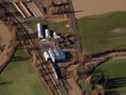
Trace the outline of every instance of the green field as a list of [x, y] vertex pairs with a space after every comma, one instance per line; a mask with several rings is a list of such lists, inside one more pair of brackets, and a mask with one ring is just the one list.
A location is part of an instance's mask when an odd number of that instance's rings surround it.
[[[90, 54], [93, 53], [104, 51], [109, 49], [113, 49], [126, 48], [126, 42], [125, 44], [126, 38], [126, 12], [111, 12], [113, 13], [108, 13], [101, 15], [92, 16], [86, 17], [81, 18], [78, 22], [79, 29], [80, 33], [82, 46], [85, 52]], [[51, 26], [55, 27], [56, 31], [61, 32], [66, 32], [67, 30], [64, 26], [66, 25], [63, 23], [53, 24], [52, 22]]]
[[113, 12], [115, 13], [110, 13], [98, 16], [94, 16], [82, 18], [79, 23], [81, 38], [82, 36], [82, 45], [85, 51], [87, 51], [89, 53], [94, 53], [102, 51], [109, 49], [113, 49], [126, 48], [126, 42], [125, 44], [126, 38], [126, 12]]
[[[109, 49], [113, 49], [126, 48], [126, 12], [116, 12], [112, 13], [108, 13], [103, 15], [86, 17], [80, 19], [79, 22], [79, 26], [81, 37], [81, 41], [84, 51], [86, 51], [86, 53], [94, 53], [102, 51]], [[20, 50], [17, 51], [16, 55], [11, 63], [6, 69], [0, 76], [0, 95], [47, 95], [47, 92], [45, 88], [41, 84], [39, 79], [37, 75], [33, 69], [30, 63], [31, 63], [31, 61], [24, 51]], [[126, 64], [126, 60], [112, 60], [102, 65], [97, 68], [97, 70], [99, 69], [105, 72], [106, 75], [110, 76], [110, 78], [125, 78], [126, 76], [126, 68], [125, 70]], [[64, 23], [58, 23], [56, 24], [52, 23], [51, 22], [50, 27], [53, 26], [56, 31], [60, 32], [64, 32], [67, 30], [63, 27], [64, 25]], [[115, 90], [116, 89], [120, 91], [121, 92], [120, 90], [126, 91], [126, 87], [125, 85], [120, 87], [120, 86], [116, 88], [111, 88]], [[119, 31], [113, 31], [117, 29], [118, 30], [119, 28]], [[34, 26], [33, 26], [34, 28], [36, 27]]]
[[24, 51], [20, 50], [18, 50], [18, 53], [17, 51], [16, 55], [11, 63], [0, 76], [0, 95], [48, 95], [46, 90], [42, 84], [41, 84], [38, 76], [34, 69], [32, 68], [31, 61], [28, 56], [26, 58], [26, 53]]
[[[94, 86], [96, 87], [96, 85], [100, 85], [99, 84], [103, 86], [104, 87], [105, 95], [126, 95], [126, 68], [125, 70], [126, 66], [126, 59], [112, 59], [100, 65], [96, 68], [95, 69], [93, 73], [92, 74], [94, 80], [95, 78], [95, 84], [94, 82], [91, 84], [87, 84], [85, 81], [84, 83], [83, 77], [80, 81], [79, 79], [79, 84], [82, 90], [85, 91], [85, 90], [91, 92]], [[104, 80], [105, 78], [106, 81], [107, 80], [109, 82], [104, 83], [106, 82]], [[103, 78], [104, 75], [104, 78], [104, 79], [103, 79], [101, 79], [101, 77]], [[106, 84], [105, 85], [105, 86], [102, 85]], [[100, 78], [100, 80], [99, 82], [99, 80]], [[100, 81], [102, 81], [101, 83]]]
[[115, 91], [119, 93], [118, 95], [126, 95], [122, 93], [126, 93], [126, 68], [125, 70], [126, 64], [126, 59], [121, 59], [119, 60], [111, 60], [101, 65], [97, 68], [96, 69], [94, 73], [94, 74], [100, 71], [100, 72], [104, 73], [104, 75], [108, 77], [108, 80], [111, 80], [111, 85], [109, 86], [112, 86], [108, 89], [105, 90], [110, 91]]

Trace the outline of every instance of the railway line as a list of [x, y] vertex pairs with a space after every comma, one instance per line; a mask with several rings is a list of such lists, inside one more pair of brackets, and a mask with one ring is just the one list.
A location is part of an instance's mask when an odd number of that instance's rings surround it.
[[[13, 22], [16, 26], [18, 31], [16, 32], [20, 32], [24, 35], [22, 39], [25, 39], [19, 43], [23, 45], [21, 46], [24, 46], [24, 50], [25, 48], [26, 50], [31, 56], [36, 55], [34, 56], [38, 59], [37, 60], [34, 65], [34, 66], [38, 72], [40, 76], [40, 78], [42, 81], [42, 82], [44, 81], [49, 88], [50, 91], [51, 89], [52, 95], [68, 95], [68, 88], [66, 87], [65, 80], [61, 79], [57, 80], [53, 75], [52, 66], [48, 64], [52, 64], [53, 63], [49, 63], [45, 61], [41, 53], [41, 50], [38, 49], [39, 45], [38, 47], [38, 44], [35, 43], [37, 42], [34, 38], [33, 40], [30, 34], [29, 36], [29, 32], [30, 32], [26, 25], [27, 24], [22, 23], [19, 21], [17, 16], [6, 9], [9, 6], [5, 6], [8, 5], [4, 1], [4, 5], [3, 6], [8, 13], [11, 14], [11, 15], [10, 19], [12, 19], [12, 24]], [[26, 48], [26, 46], [27, 44], [29, 48]], [[26, 40], [27, 38], [27, 42]], [[30, 48], [32, 49], [29, 49]]]
[[[86, 60], [83, 62], [82, 62], [85, 66], [85, 71], [89, 72], [93, 72], [97, 66], [98, 66], [106, 62], [111, 59], [125, 59], [126, 57], [126, 49], [120, 49], [116, 50], [110, 50], [103, 52], [90, 55], [90, 57], [86, 62]], [[90, 76], [90, 75], [91, 74], [87, 75]]]
[[[49, 95], [70, 95], [69, 92], [70, 89], [69, 84], [66, 79], [61, 76], [61, 78], [57, 79], [54, 74], [55, 74], [53, 70], [54, 69], [53, 66], [55, 64], [49, 61], [45, 61], [45, 59], [44, 59], [40, 48], [40, 44], [38, 42], [38, 38], [37, 40], [35, 36], [34, 38], [31, 34], [33, 32], [32, 30], [27, 24], [29, 20], [31, 21], [35, 19], [40, 17], [40, 15], [42, 16], [44, 15], [40, 14], [42, 11], [41, 9], [38, 13], [38, 11], [36, 11], [38, 16], [31, 16], [31, 15], [30, 11], [35, 11], [36, 7], [31, 4], [29, 5], [29, 9], [31, 9], [31, 10], [27, 10], [28, 7], [24, 7], [27, 6], [23, 3], [25, 2], [19, 2], [19, 6], [17, 3], [13, 3], [9, 1], [5, 1], [1, 2], [1, 3], [3, 10], [7, 13], [4, 15], [9, 14], [8, 19], [16, 28], [17, 40], [18, 47], [19, 45], [23, 48], [28, 52], [31, 57], [33, 57], [33, 62], [32, 64], [34, 68], [35, 68], [39, 75], [42, 83], [44, 83], [48, 89], [50, 93]], [[45, 17], [39, 18], [42, 20], [47, 21], [48, 24], [48, 19], [45, 19], [48, 14], [46, 14]], [[36, 2], [35, 4], [38, 5], [39, 4], [36, 0], [33, 2]], [[15, 6], [18, 11], [12, 11], [15, 10]], [[4, 69], [7, 65], [6, 64], [2, 70], [4, 70]], [[19, 15], [17, 15], [17, 13], [22, 15], [22, 17]], [[73, 19], [72, 19], [68, 21], [75, 20]], [[38, 7], [42, 7], [44, 6], [40, 6]], [[69, 14], [68, 18], [70, 16]], [[75, 21], [71, 22], [74, 23], [74, 22]], [[74, 27], [73, 25], [72, 27]], [[61, 70], [60, 72], [62, 72]], [[16, 49], [15, 50], [16, 52]]]
[[[13, 56], [14, 52], [15, 53], [17, 45], [19, 45], [26, 50], [33, 59], [33, 62], [31, 63], [37, 72], [38, 72], [41, 82], [45, 84], [49, 91], [49, 95], [72, 95], [69, 93], [70, 89], [72, 93], [71, 87], [69, 86], [69, 82], [64, 77], [62, 74], [62, 70], [58, 71], [61, 75], [60, 79], [55, 77], [54, 66], [52, 65], [56, 65], [54, 63], [50, 61], [46, 61], [43, 57], [41, 47], [41, 45], [36, 37], [36, 33], [32, 35], [33, 31], [27, 24], [27, 23], [29, 20], [31, 21], [37, 17], [43, 16], [45, 15], [44, 20], [48, 20], [49, 19], [45, 19], [47, 15], [51, 15], [50, 14], [41, 14], [41, 10], [39, 10], [37, 9], [35, 5], [30, 4], [29, 7], [30, 11], [33, 11], [38, 10], [37, 13], [35, 14], [39, 16], [32, 17], [30, 12], [26, 9], [25, 4], [23, 6], [23, 3], [21, 1], [20, 3], [24, 11], [25, 9], [27, 14], [27, 16], [24, 12], [20, 12], [21, 10], [20, 11], [17, 5], [15, 5], [18, 8], [17, 9], [22, 15], [25, 18], [22, 18], [16, 15], [14, 11], [12, 10], [14, 6], [14, 4], [11, 3], [13, 2], [1, 2], [2, 7], [5, 12], [6, 10], [6, 13], [1, 17], [4, 18], [8, 13], [8, 17], [5, 17], [7, 18], [2, 20], [7, 21], [9, 22], [15, 26], [17, 30], [16, 32], [18, 41], [16, 43], [12, 43], [7, 46], [4, 50], [4, 53], [2, 49], [1, 50], [7, 57], [8, 51], [10, 56], [6, 61], [5, 59], [0, 67], [0, 73], [3, 71], [10, 61]], [[81, 62], [86, 65], [87, 69], [86, 67], [87, 72], [90, 68], [87, 67], [95, 67], [105, 62], [111, 58], [124, 57], [126, 57], [126, 51], [125, 49], [123, 50], [112, 50], [96, 54], [90, 55], [90, 57], [88, 61]], [[64, 5], [64, 0], [60, 0], [61, 3], [59, 5], [58, 3], [56, 4], [50, 5], [54, 7], [58, 7], [67, 8], [68, 13], [66, 12], [63, 13], [67, 17], [68, 21], [67, 23], [70, 25], [70, 32], [74, 32], [78, 31], [77, 21], [75, 16], [74, 11], [72, 4], [73, 3], [69, 0], [66, 0], [67, 3], [65, 4]], [[76, 56], [77, 51], [74, 49], [65, 49], [67, 50], [75, 53], [74, 56]], [[71, 63], [70, 65], [75, 62], [77, 58], [75, 58]], [[39, 0], [39, 4], [37, 1], [36, 4], [38, 5], [42, 2]], [[78, 45], [79, 45], [79, 43], [80, 42], [74, 43]], [[57, 1], [55, 0], [51, 0], [54, 1], [56, 3]], [[38, 6], [40, 7], [43, 8], [43, 4], [42, 6]], [[56, 14], [58, 15], [62, 15], [62, 13], [61, 14]], [[30, 17], [30, 19], [26, 17]], [[40, 19], [42, 20], [41, 17]], [[44, 4], [44, 1], [43, 2]], [[47, 4], [47, 1], [46, 2]], [[70, 12], [72, 13], [69, 13]], [[48, 24], [48, 21], [47, 22]], [[79, 47], [80, 48], [79, 46], [77, 48]], [[11, 52], [13, 53], [10, 53]]]
[[[41, 76], [42, 74], [41, 79], [44, 79], [45, 83], [47, 83], [47, 84], [49, 87], [51, 91], [51, 93], [52, 91], [54, 95], [66, 95], [68, 94], [63, 94], [66, 92], [65, 91], [61, 91], [65, 89], [63, 85], [62, 87], [62, 83], [65, 84], [61, 81], [60, 83], [60, 81], [55, 79], [51, 72], [53, 71], [50, 69], [49, 68], [49, 64], [48, 66], [49, 62], [48, 64], [44, 59], [42, 53], [41, 55], [41, 50], [38, 50], [37, 45], [36, 47], [35, 45], [36, 45], [35, 41], [32, 40], [32, 39], [27, 32], [24, 32], [25, 37], [24, 35], [25, 38], [26, 36], [25, 40], [27, 37], [27, 39], [31, 38], [31, 41], [30, 39], [27, 43], [26, 41], [21, 44], [25, 45], [24, 44], [28, 44], [31, 49], [25, 48], [25, 46], [24, 47], [30, 54], [31, 55], [35, 54], [36, 55], [38, 64], [36, 65], [35, 66], [37, 70], [40, 74]], [[37, 48], [37, 49], [33, 49], [32, 51], [32, 48]], [[22, 26], [21, 29], [23, 26], [22, 24]], [[65, 92], [64, 93], [63, 93], [61, 92]]]

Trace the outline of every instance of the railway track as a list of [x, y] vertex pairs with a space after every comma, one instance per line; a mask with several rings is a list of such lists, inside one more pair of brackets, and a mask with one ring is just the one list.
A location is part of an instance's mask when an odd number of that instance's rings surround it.
[[[20, 32], [19, 35], [18, 35], [19, 37], [21, 32], [21, 35], [23, 35], [21, 39], [19, 39], [19, 44], [21, 44], [26, 51], [33, 57], [33, 62], [32, 64], [36, 70], [38, 72], [42, 83], [45, 83], [46, 87], [49, 89], [51, 94], [54, 95], [69, 95], [69, 89], [70, 89], [66, 80], [64, 79], [56, 79], [54, 76], [53, 67], [51, 62], [46, 62], [43, 57], [43, 56], [39, 47], [38, 40], [32, 37], [30, 34], [32, 31], [27, 25], [26, 23], [22, 23], [15, 14], [10, 11], [8, 11], [9, 9], [5, 2], [3, 6], [3, 7], [5, 10], [9, 15], [8, 20], [11, 21], [15, 25], [16, 25], [18, 31], [16, 32]], [[94, 65], [96, 66], [103, 63], [110, 58], [124, 56], [126, 56], [126, 50], [117, 50], [113, 51], [105, 52], [102, 53], [91, 55], [91, 60], [90, 60], [87, 62], [84, 63], [90, 63], [86, 65]], [[70, 31], [74, 31], [77, 29], [76, 22], [76, 20], [74, 14], [67, 14], [68, 18], [70, 18], [70, 23], [73, 30]], [[6, 62], [6, 64], [1, 67], [0, 72], [2, 72], [9, 62], [13, 55], [13, 53], [10, 58]], [[10, 50], [13, 50], [14, 53], [16, 49], [14, 48], [15, 46], [14, 47], [10, 47]], [[70, 6], [70, 10], [74, 11], [72, 7], [73, 6]], [[74, 29], [75, 27], [76, 29]], [[93, 64], [90, 64], [91, 63]]]
[[[45, 81], [53, 93], [55, 95], [68, 95], [66, 94], [65, 94], [67, 89], [65, 88], [64, 88], [63, 84], [64, 86], [64, 82], [61, 80], [59, 80], [55, 79], [51, 72], [52, 72], [52, 69], [50, 69], [48, 64], [52, 64], [53, 63], [49, 63], [45, 61], [41, 52], [41, 50], [39, 50], [36, 46], [37, 46], [35, 42], [31, 40], [32, 41], [30, 41], [26, 44], [29, 44], [31, 49], [32, 47], [33, 49], [33, 50], [30, 50], [26, 48], [26, 49], [30, 54], [31, 52], [34, 53], [30, 55], [32, 55], [35, 54], [37, 58], [38, 62], [39, 60], [37, 67], [35, 64], [35, 66], [38, 71], [42, 76], [41, 76]], [[27, 35], [29, 34], [24, 35], [28, 37], [31, 37]], [[38, 49], [35, 49], [33, 48], [37, 48]], [[24, 42], [23, 44], [25, 44]], [[62, 91], [63, 90], [65, 91]]]
[[[8, 8], [8, 6], [6, 6], [8, 2], [4, 2], [3, 4], [4, 4], [3, 6], [6, 11], [12, 16], [8, 17], [11, 19], [14, 24], [15, 22], [15, 24], [17, 28], [17, 32], [21, 32], [24, 35], [22, 39], [23, 39], [25, 40], [21, 40], [20, 44], [22, 44], [22, 45], [27, 52], [31, 55], [31, 58], [34, 54], [36, 58], [36, 60], [34, 66], [38, 72], [40, 76], [40, 78], [42, 81], [42, 82], [46, 83], [46, 85], [49, 89], [51, 93], [52, 91], [52, 95], [68, 95], [68, 88], [66, 87], [65, 80], [61, 79], [57, 80], [53, 75], [52, 68], [51, 68], [52, 66], [48, 64], [52, 64], [53, 63], [46, 62], [43, 57], [41, 53], [41, 50], [37, 47], [39, 47], [37, 43], [36, 45], [37, 41], [34, 39], [32, 39], [32, 36], [28, 33], [31, 32], [29, 28], [28, 30], [28, 27], [23, 23], [21, 23], [17, 16], [9, 10], [5, 8]], [[28, 47], [25, 46], [27, 45]]]
[[82, 62], [85, 66], [84, 67], [86, 72], [88, 72], [90, 73], [86, 76], [91, 76], [89, 75], [93, 73], [92, 72], [96, 69], [95, 68], [104, 63], [110, 60], [111, 59], [126, 59], [126, 49], [120, 49], [116, 50], [110, 50], [103, 52], [90, 55], [90, 58], [86, 61]]
[[[44, 59], [42, 53], [41, 55], [41, 50], [39, 50], [37, 45], [35, 41], [33, 40], [32, 39], [30, 35], [29, 36], [28, 32], [24, 32], [29, 30], [25, 29], [24, 25], [23, 25], [20, 23], [22, 29], [24, 26], [24, 30], [21, 32], [24, 33], [24, 38], [21, 39], [30, 39], [26, 41], [21, 42], [23, 43], [21, 44], [24, 45], [24, 47], [28, 52], [29, 54], [33, 56], [35, 53], [37, 60], [38, 63], [34, 65], [41, 76], [41, 79], [45, 81], [45, 82], [48, 86], [53, 94], [54, 95], [66, 95], [68, 94], [63, 94], [67, 92], [65, 92], [66, 90], [62, 84], [64, 84], [63, 81], [59, 80], [56, 80], [50, 71], [52, 69], [49, 69], [49, 65], [47, 65], [51, 63], [47, 63]], [[29, 45], [29, 48], [25, 48], [25, 44], [26, 45]], [[61, 91], [64, 90], [65, 90], [65, 91]], [[32, 49], [29, 49], [30, 48]]]

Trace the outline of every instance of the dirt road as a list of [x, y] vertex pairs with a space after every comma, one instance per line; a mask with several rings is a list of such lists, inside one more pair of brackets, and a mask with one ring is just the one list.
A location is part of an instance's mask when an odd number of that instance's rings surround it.
[[78, 18], [79, 17], [93, 15], [103, 14], [104, 13], [116, 11], [126, 11], [126, 0], [72, 0], [75, 8], [76, 10], [80, 10], [84, 11], [82, 12], [77, 13]]
[[72, 95], [81, 95], [81, 90], [73, 78], [71, 78], [67, 80], [70, 86], [69, 94]]
[[9, 25], [5, 25], [1, 20], [0, 22], [0, 44], [7, 44], [9, 41], [13, 40], [14, 36], [15, 36], [15, 32], [13, 32], [14, 29], [15, 28]]
[[11, 25], [7, 24], [6, 24], [0, 21], [0, 74], [9, 63], [15, 52], [16, 46], [15, 39], [16, 41], [15, 29], [16, 28]]

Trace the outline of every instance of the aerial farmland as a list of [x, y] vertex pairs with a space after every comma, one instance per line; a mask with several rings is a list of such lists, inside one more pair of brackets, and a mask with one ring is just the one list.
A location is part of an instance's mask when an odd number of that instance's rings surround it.
[[0, 3], [0, 91], [1, 95], [125, 95], [126, 93], [126, 68], [125, 70], [126, 62], [126, 5], [126, 1], [122, 0], [84, 0], [1, 0]]

